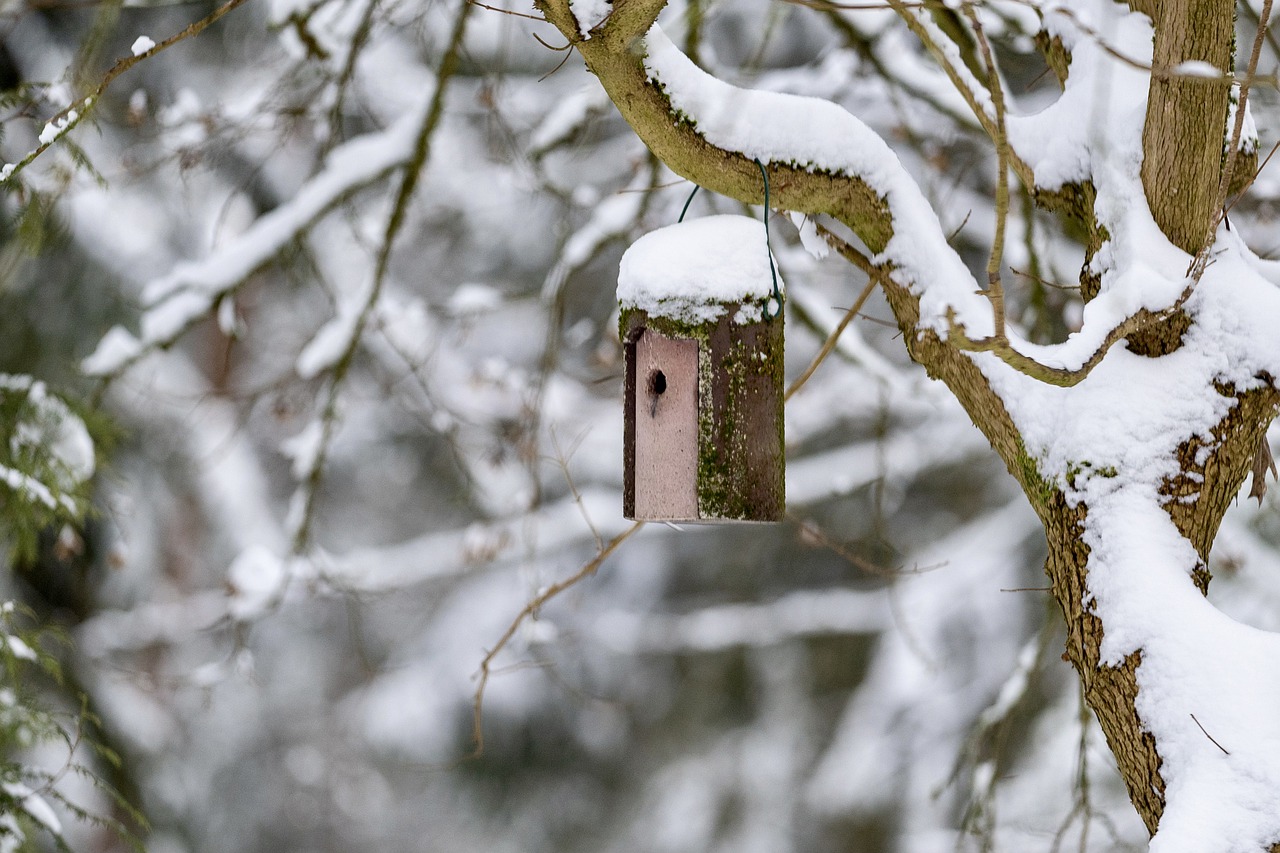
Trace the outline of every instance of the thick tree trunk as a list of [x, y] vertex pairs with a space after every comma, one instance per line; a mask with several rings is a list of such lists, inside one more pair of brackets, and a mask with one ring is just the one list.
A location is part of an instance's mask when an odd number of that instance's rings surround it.
[[1046, 506], [1040, 507], [1050, 552], [1045, 567], [1053, 594], [1062, 609], [1067, 629], [1066, 656], [1080, 675], [1085, 700], [1098, 719], [1134, 805], [1150, 833], [1154, 834], [1164, 807], [1164, 782], [1159, 773], [1160, 760], [1154, 738], [1144, 730], [1135, 706], [1138, 690], [1136, 675], [1139, 656], [1132, 656], [1120, 667], [1103, 667], [1100, 663], [1100, 650], [1104, 633], [1102, 622], [1083, 605], [1088, 599], [1087, 576], [1088, 547], [1081, 539], [1087, 509], [1084, 505], [1068, 506], [1061, 493], [1055, 493]]
[[[1118, 667], [1101, 665], [1099, 654], [1106, 627], [1084, 604], [1089, 600], [1088, 575], [1089, 548], [1081, 538], [1089, 508], [1081, 502], [1070, 506], [1060, 491], [1044, 499], [1028, 492], [1044, 523], [1050, 552], [1045, 568], [1054, 595], [1063, 612], [1068, 634], [1066, 654], [1081, 678], [1086, 701], [1097, 717], [1134, 805], [1150, 832], [1154, 834], [1164, 810], [1164, 783], [1157, 744], [1138, 715], [1135, 704], [1138, 693], [1136, 675], [1142, 656], [1133, 654]], [[1203, 593], [1209, 585], [1208, 555], [1223, 515], [1248, 475], [1255, 450], [1280, 402], [1280, 395], [1270, 386], [1236, 396], [1236, 405], [1214, 431], [1211, 444], [1192, 439], [1179, 450], [1180, 474], [1166, 482], [1164, 492], [1170, 499], [1165, 507], [1180, 533], [1192, 544], [1204, 564], [1192, 577]], [[1212, 445], [1212, 453], [1201, 452]]]
[[[1227, 76], [1232, 66], [1234, 7], [1232, 0], [1163, 0], [1155, 6], [1155, 35], [1153, 68], [1143, 141], [1144, 157], [1141, 174], [1148, 203], [1157, 224], [1175, 245], [1194, 255], [1202, 247], [1214, 210], [1222, 164], [1230, 84]], [[1193, 61], [1208, 63], [1221, 72], [1219, 79], [1205, 78], [1180, 65]]]
[[[1215, 210], [1222, 166], [1230, 85], [1227, 75], [1231, 69], [1234, 25], [1234, 0], [1162, 0], [1158, 3], [1135, 2], [1130, 6], [1151, 16], [1155, 25], [1154, 55], [1143, 141], [1144, 154], [1141, 174], [1146, 197], [1155, 221], [1171, 242], [1194, 256], [1203, 246]], [[1189, 321], [1181, 311], [1173, 317], [1130, 337], [1129, 349], [1144, 355], [1160, 357], [1178, 348]], [[1221, 73], [1218, 79], [1197, 75], [1195, 68], [1182, 63], [1206, 62]]]

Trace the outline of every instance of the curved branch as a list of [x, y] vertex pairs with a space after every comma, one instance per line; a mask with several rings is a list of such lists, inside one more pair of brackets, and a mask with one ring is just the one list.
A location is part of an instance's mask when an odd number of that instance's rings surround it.
[[1116, 343], [1172, 317], [1179, 311], [1193, 290], [1193, 286], [1188, 286], [1174, 305], [1164, 311], [1154, 312], [1143, 309], [1131, 315], [1108, 332], [1095, 350], [1078, 368], [1073, 369], [1050, 366], [1015, 349], [1006, 335], [1000, 334], [978, 339], [969, 338], [962, 327], [953, 321], [949, 338], [959, 348], [966, 351], [992, 353], [1015, 370], [1037, 380], [1060, 387], [1071, 387], [1083, 381]]
[[[825, 101], [737, 89], [710, 78], [695, 81], [707, 89], [700, 93], [668, 92], [660, 76], [703, 75], [654, 27], [641, 45], [630, 37], [641, 9], [656, 16], [656, 0], [628, 0], [584, 39], [567, 0], [538, 0], [538, 8], [577, 48], [618, 109], [649, 149], [675, 172], [708, 189], [748, 203], [762, 203], [764, 187], [754, 157], [764, 160], [776, 207], [811, 214], [827, 214], [850, 228], [877, 257], [872, 262], [911, 355], [932, 377], [945, 382], [1024, 488], [1035, 489], [1018, 457], [1022, 449], [1007, 409], [970, 356], [945, 339], [944, 305], [971, 308], [986, 315], [975, 281], [947, 241], [923, 194], [882, 139], [840, 107]], [[786, 135], [733, 134], [736, 128], [749, 125], [759, 117], [766, 133], [793, 120], [828, 131], [823, 141]], [[910, 240], [893, 241], [897, 215], [910, 233]], [[627, 8], [637, 17], [617, 17]], [[922, 313], [922, 298], [927, 296], [928, 310]], [[927, 312], [929, 323], [921, 325], [921, 314]]]
[[595, 73], [616, 107], [652, 152], [676, 173], [716, 193], [753, 204], [763, 203], [763, 183], [753, 158], [758, 155], [765, 162], [776, 208], [801, 212], [828, 214], [849, 225], [874, 253], [883, 251], [893, 234], [886, 198], [858, 175], [835, 175], [819, 164], [788, 162], [784, 153], [736, 151], [711, 143], [697, 127], [697, 117], [685, 115], [675, 108], [660, 82], [652, 79], [645, 62], [648, 45], [636, 45], [635, 24], [655, 16], [661, 5], [651, 0], [627, 0], [618, 4], [613, 13], [584, 40], [577, 32], [578, 23], [565, 0], [538, 0], [540, 11], [577, 47], [591, 71]]

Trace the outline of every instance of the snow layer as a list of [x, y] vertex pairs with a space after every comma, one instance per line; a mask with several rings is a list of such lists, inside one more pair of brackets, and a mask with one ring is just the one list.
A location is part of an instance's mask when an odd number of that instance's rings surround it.
[[[390, 128], [351, 140], [331, 152], [322, 171], [307, 183], [290, 202], [259, 218], [251, 227], [204, 259], [181, 263], [167, 275], [149, 283], [143, 291], [147, 305], [138, 339], [122, 328], [111, 329], [94, 352], [80, 364], [89, 377], [114, 374], [148, 349], [169, 343], [210, 311], [218, 298], [237, 286], [276, 255], [282, 247], [358, 188], [375, 182], [410, 156], [421, 112], [411, 111]], [[317, 343], [315, 352], [300, 368], [323, 369], [323, 347]]]
[[897, 277], [921, 298], [921, 326], [946, 332], [950, 311], [976, 335], [987, 335], [993, 327], [988, 303], [976, 294], [977, 284], [957, 253], [949, 246], [934, 210], [896, 155], [878, 134], [843, 108], [829, 101], [801, 96], [743, 89], [724, 83], [701, 70], [672, 43], [657, 25], [646, 35], [646, 68], [650, 78], [664, 90], [674, 111], [694, 123], [698, 133], [714, 145], [760, 161], [858, 177], [885, 199], [895, 223], [895, 234], [880, 259], [893, 263]]
[[669, 317], [685, 322], [708, 322], [722, 316], [731, 304], [742, 303], [745, 309], [755, 304], [756, 312], [746, 311], [744, 319], [759, 319], [759, 308], [772, 299], [773, 285], [765, 228], [761, 222], [743, 216], [719, 215], [670, 225], [640, 237], [627, 251], [621, 260], [617, 293], [619, 302], [625, 307], [641, 308], [651, 315]]
[[604, 21], [612, 11], [612, 5], [610, 0], [570, 0], [570, 7], [575, 19], [578, 23], [579, 31], [584, 38], [590, 38], [590, 31]]

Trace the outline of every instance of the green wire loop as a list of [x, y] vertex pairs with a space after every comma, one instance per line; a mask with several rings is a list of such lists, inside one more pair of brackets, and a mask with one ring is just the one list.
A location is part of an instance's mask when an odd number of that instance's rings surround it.
[[700, 187], [701, 186], [695, 184], [693, 189], [685, 203], [678, 218], [677, 223], [683, 222], [683, 220], [690, 206]]
[[764, 185], [764, 200], [763, 221], [766, 239], [766, 250], [768, 254], [773, 287], [772, 298], [772, 303], [777, 305], [776, 311], [770, 312], [768, 303], [763, 310], [765, 320], [774, 320], [782, 310], [783, 299], [778, 280], [776, 269], [770, 248], [769, 232], [770, 194], [769, 182], [766, 170], [759, 158], [753, 158], [760, 170]]
[[[753, 159], [760, 170], [764, 184], [764, 202], [763, 221], [766, 239], [766, 250], [768, 254], [773, 286], [771, 304], [777, 304], [777, 311], [770, 312], [768, 303], [763, 310], [765, 320], [773, 320], [781, 312], [784, 298], [780, 288], [776, 269], [769, 245], [770, 245], [769, 231], [770, 191], [768, 176], [764, 166], [758, 157]], [[681, 223], [700, 187], [695, 184], [680, 213], [677, 223]]]

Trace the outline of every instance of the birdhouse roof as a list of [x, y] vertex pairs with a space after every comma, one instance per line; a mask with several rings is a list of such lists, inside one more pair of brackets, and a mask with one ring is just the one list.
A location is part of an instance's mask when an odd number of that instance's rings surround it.
[[765, 230], [761, 221], [737, 215], [718, 215], [679, 223], [645, 234], [626, 251], [620, 263], [617, 297], [622, 306], [642, 309], [652, 316], [670, 317], [683, 322], [704, 322], [716, 320], [734, 303], [742, 304], [745, 310], [738, 315], [747, 320], [759, 319], [759, 308], [772, 299], [773, 287]]

